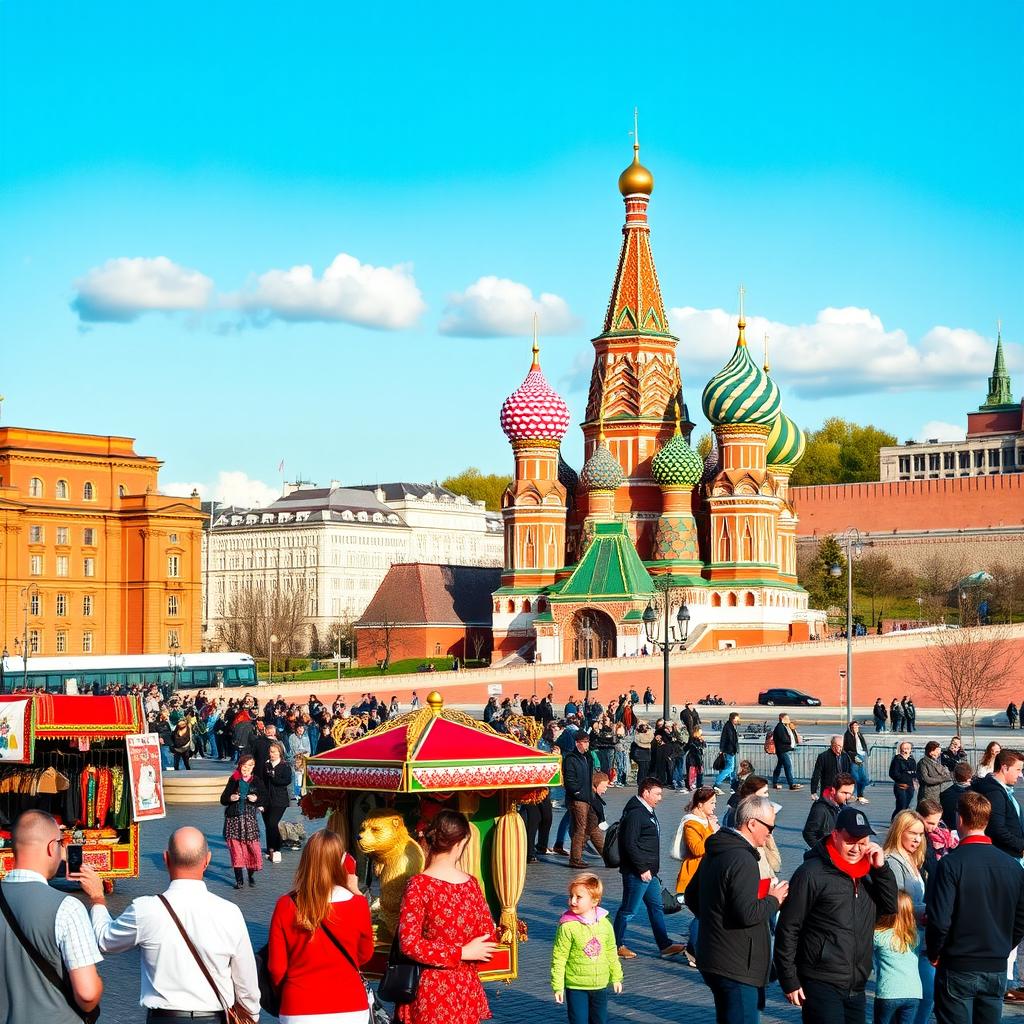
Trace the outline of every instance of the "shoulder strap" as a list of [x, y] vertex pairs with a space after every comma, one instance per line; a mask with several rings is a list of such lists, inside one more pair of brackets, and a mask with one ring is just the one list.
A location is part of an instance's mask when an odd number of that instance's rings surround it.
[[3, 891], [3, 885], [0, 883], [0, 909], [9, 927], [44, 978], [63, 995], [69, 1006], [79, 1017], [85, 1020], [84, 1012], [77, 1004], [66, 980], [59, 975], [53, 965], [41, 954], [24, 933], [11, 908]]
[[189, 950], [224, 1010], [229, 1010], [221, 993], [209, 970], [195, 946], [189, 937], [183, 925], [167, 899], [163, 894], [158, 894], [158, 898], [163, 904], [177, 927]]
[[362, 978], [362, 972], [352, 956], [325, 924], [321, 922], [321, 928], [330, 940], [346, 958], [356, 971], [358, 975]]

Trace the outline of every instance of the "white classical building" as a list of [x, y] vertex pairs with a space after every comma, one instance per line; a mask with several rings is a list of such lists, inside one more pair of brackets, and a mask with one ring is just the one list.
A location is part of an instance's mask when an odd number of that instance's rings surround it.
[[309, 623], [324, 637], [335, 622], [353, 621], [361, 615], [392, 564], [414, 562], [500, 567], [503, 560], [503, 530], [500, 515], [486, 511], [484, 505], [435, 484], [392, 483], [343, 487], [334, 480], [328, 488], [286, 484], [281, 498], [264, 508], [245, 509], [223, 506], [212, 507], [203, 538], [203, 646], [216, 646], [219, 630], [229, 613], [232, 595], [250, 586], [294, 592], [300, 589], [307, 595]]

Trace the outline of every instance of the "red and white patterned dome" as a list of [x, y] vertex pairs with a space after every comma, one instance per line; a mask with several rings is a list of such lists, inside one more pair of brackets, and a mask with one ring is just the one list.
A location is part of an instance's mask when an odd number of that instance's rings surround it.
[[570, 415], [567, 405], [548, 383], [536, 360], [524, 381], [503, 403], [500, 415], [501, 427], [510, 441], [539, 440], [561, 441], [567, 431], [570, 421]]

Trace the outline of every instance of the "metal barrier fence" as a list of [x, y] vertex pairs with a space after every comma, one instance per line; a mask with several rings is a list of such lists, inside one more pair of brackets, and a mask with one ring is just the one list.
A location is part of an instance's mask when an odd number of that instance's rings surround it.
[[[924, 756], [924, 746], [932, 737], [924, 733], [909, 735], [900, 734], [872, 743], [875, 733], [867, 734], [869, 747], [868, 765], [871, 781], [891, 784], [888, 773], [891, 761], [900, 742], [909, 741], [914, 744], [913, 757], [918, 760]], [[811, 742], [799, 746], [790, 752], [790, 762], [795, 779], [807, 783], [810, 779], [817, 756], [828, 748], [828, 744]], [[766, 753], [763, 748], [763, 739], [756, 741], [741, 739], [739, 758], [748, 760], [753, 764], [755, 773], [763, 777], [770, 778], [777, 762], [775, 755]], [[984, 753], [984, 748], [964, 747], [969, 763], [976, 767]], [[716, 743], [710, 740], [706, 756], [705, 779], [710, 775], [710, 764], [717, 755]]]

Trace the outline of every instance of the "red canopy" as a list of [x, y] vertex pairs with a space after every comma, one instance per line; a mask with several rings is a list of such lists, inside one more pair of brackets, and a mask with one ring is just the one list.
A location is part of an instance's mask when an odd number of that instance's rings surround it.
[[75, 738], [82, 737], [95, 741], [147, 731], [141, 701], [138, 697], [76, 696], [37, 694], [13, 694], [0, 697], [0, 704], [29, 699], [33, 702], [32, 729], [35, 739]]

